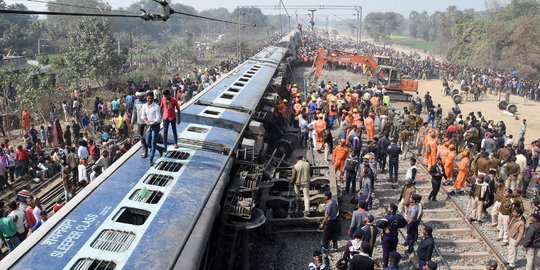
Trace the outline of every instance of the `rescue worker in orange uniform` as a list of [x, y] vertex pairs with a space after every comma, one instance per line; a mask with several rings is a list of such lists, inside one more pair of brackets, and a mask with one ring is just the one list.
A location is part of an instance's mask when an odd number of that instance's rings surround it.
[[463, 193], [465, 188], [466, 182], [469, 172], [469, 165], [470, 161], [469, 156], [469, 152], [465, 149], [462, 153], [462, 158], [459, 164], [458, 170], [459, 170], [456, 180], [453, 186], [454, 190], [449, 193], [451, 195], [455, 195], [457, 191], [459, 193]]
[[374, 113], [370, 112], [368, 117], [365, 119], [365, 123], [367, 136], [367, 140], [369, 141], [373, 141], [374, 137], [375, 127], [373, 118], [373, 114]]
[[339, 181], [343, 181], [344, 170], [345, 161], [347, 158], [349, 154], [347, 146], [345, 144], [345, 139], [341, 139], [340, 144], [340, 145], [335, 148], [333, 154], [333, 165], [335, 170], [336, 176], [338, 171], [340, 172], [339, 175]]
[[446, 156], [446, 160], [444, 163], [444, 168], [446, 176], [446, 178], [445, 182], [442, 183], [447, 185], [446, 181], [452, 181], [453, 181], [454, 177], [454, 173], [455, 161], [456, 156], [455, 145], [454, 144], [450, 144], [448, 150], [448, 155]]
[[297, 116], [301, 113], [302, 107], [301, 103], [299, 102], [297, 102], [293, 107], [295, 115], [296, 116]]
[[[448, 147], [450, 144], [450, 143], [446, 137], [444, 140], [444, 144], [439, 146], [437, 152], [443, 163], [444, 164], [446, 163], [446, 159], [448, 155], [449, 150]], [[448, 174], [446, 174], [447, 176], [448, 178]]]
[[316, 135], [316, 151], [321, 152], [323, 148], [324, 140], [324, 131], [326, 128], [326, 123], [324, 120], [324, 115], [320, 113], [317, 117], [317, 120], [314, 121], [314, 125], [313, 127], [315, 131]]
[[427, 144], [426, 149], [429, 155], [428, 156], [428, 163], [427, 161], [428, 166], [428, 170], [430, 169], [432, 165], [435, 165], [437, 157], [437, 142], [436, 135], [433, 131], [430, 136], [431, 138], [428, 142], [428, 146]]
[[354, 90], [352, 94], [351, 95], [351, 107], [356, 108], [358, 106], [359, 98], [359, 93], [358, 95], [357, 90]]
[[336, 102], [337, 101], [336, 97], [332, 97], [328, 103], [328, 111], [330, 127], [332, 127], [334, 122], [335, 121], [338, 109], [338, 106]]
[[288, 101], [287, 99], [283, 99], [283, 101], [278, 103], [278, 111], [286, 122], [287, 122], [287, 124], [289, 119], [287, 110], [288, 108]]

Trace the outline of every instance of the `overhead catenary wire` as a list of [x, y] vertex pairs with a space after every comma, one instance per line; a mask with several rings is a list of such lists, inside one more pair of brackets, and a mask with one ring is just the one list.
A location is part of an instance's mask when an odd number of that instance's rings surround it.
[[63, 6], [68, 7], [73, 7], [82, 9], [97, 10], [101, 12], [105, 11], [110, 12], [116, 12], [120, 13], [137, 15], [138, 14], [128, 12], [123, 10], [103, 10], [98, 7], [94, 7], [78, 5], [71, 4], [65, 3], [61, 3], [49, 1], [39, 0], [14, 0], [20, 2], [24, 1], [28, 2], [43, 3], [49, 5]]
[[[103, 17], [109, 17], [132, 18], [139, 18], [147, 20], [144, 16], [152, 15], [156, 14], [147, 14], [145, 13], [140, 15], [120, 14], [91, 13], [73, 12], [67, 12], [45, 11], [17, 10], [0, 9], [0, 14], [13, 14], [36, 15], [44, 15], [67, 16], [72, 16]], [[256, 27], [255, 23], [251, 25], [247, 24], [230, 21], [214, 18], [182, 12], [175, 11], [171, 10], [171, 14], [178, 14], [190, 17], [220, 22], [231, 24]], [[161, 13], [156, 15], [161, 16]]]

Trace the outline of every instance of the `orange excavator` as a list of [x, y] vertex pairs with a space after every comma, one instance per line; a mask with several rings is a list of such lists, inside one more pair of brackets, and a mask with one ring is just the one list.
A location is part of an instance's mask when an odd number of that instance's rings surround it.
[[361, 55], [356, 55], [349, 52], [337, 50], [338, 55], [326, 55], [326, 49], [322, 48], [319, 48], [318, 53], [314, 62], [315, 70], [315, 81], [319, 77], [325, 63], [329, 62], [352, 63], [366, 66], [372, 75], [371, 82], [381, 85], [388, 90], [401, 92], [405, 94], [417, 92], [418, 86], [418, 81], [413, 79], [401, 78], [401, 75], [397, 68], [390, 66], [390, 58], [383, 56], [376, 56], [372, 57]]

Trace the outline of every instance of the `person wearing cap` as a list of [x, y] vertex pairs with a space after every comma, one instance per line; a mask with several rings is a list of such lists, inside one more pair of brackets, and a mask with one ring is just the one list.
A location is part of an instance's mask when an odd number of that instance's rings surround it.
[[368, 116], [368, 117], [365, 118], [364, 123], [366, 127], [367, 140], [370, 141], [372, 141], [374, 137], [375, 129], [373, 115], [374, 114], [370, 112]]
[[397, 145], [397, 141], [396, 139], [392, 139], [390, 146], [388, 146], [388, 150], [387, 150], [389, 161], [389, 181], [393, 182], [397, 182], [398, 173], [399, 161], [399, 155], [403, 153], [402, 152], [401, 148]]
[[437, 141], [436, 134], [435, 132], [432, 132], [430, 136], [431, 136], [431, 139], [427, 141], [426, 150], [429, 155], [427, 161], [428, 167], [427, 169], [429, 170], [431, 166], [435, 165], [437, 157], [438, 157]]
[[360, 251], [355, 255], [350, 258], [349, 263], [348, 270], [373, 270], [375, 265], [374, 261], [367, 252], [369, 248], [369, 244], [365, 242], [361, 242]]
[[398, 208], [397, 204], [391, 203], [388, 209], [387, 208], [387, 213], [384, 217], [377, 221], [377, 227], [383, 230], [382, 233], [381, 238], [383, 253], [383, 267], [387, 267], [389, 261], [390, 253], [396, 251], [398, 243], [398, 230], [405, 227], [407, 225], [407, 221], [405, 219], [402, 215], [396, 213]]
[[336, 102], [337, 101], [336, 97], [331, 97], [328, 106], [329, 124], [330, 127], [332, 127], [336, 118], [336, 117], [338, 110], [338, 106]]
[[414, 246], [417, 240], [418, 236], [418, 227], [421, 221], [423, 213], [422, 205], [420, 203], [422, 197], [418, 194], [414, 194], [409, 197], [409, 206], [407, 210], [407, 216], [406, 214], [407, 224], [407, 230], [406, 243], [408, 247], [407, 253], [412, 253], [414, 250]]
[[438, 158], [436, 164], [429, 169], [429, 174], [430, 174], [432, 178], [431, 182], [432, 188], [432, 190], [428, 197], [428, 200], [436, 201], [436, 198], [439, 191], [440, 190], [441, 182], [443, 178], [447, 180], [446, 174], [442, 164], [442, 159]]
[[373, 215], [368, 213], [368, 214], [364, 216], [364, 222], [365, 224], [361, 229], [363, 233], [363, 241], [369, 244], [369, 248], [366, 252], [371, 258], [373, 255], [374, 246], [376, 242], [376, 238], [378, 234], [378, 227], [373, 223], [374, 221], [374, 217]]
[[495, 193], [495, 198], [494, 196], [495, 201], [491, 209], [490, 216], [491, 214], [491, 224], [489, 224], [493, 227], [499, 227], [498, 225], [498, 221], [499, 209], [502, 202], [504, 198], [505, 188], [504, 180], [500, 178], [498, 178], [495, 184], [496, 186], [494, 193]]
[[131, 123], [132, 125], [137, 124], [138, 128], [138, 135], [139, 135], [141, 139], [142, 151], [141, 157], [144, 158], [147, 156], [147, 146], [144, 134], [145, 127], [145, 123], [142, 117], [142, 109], [143, 107], [146, 103], [145, 97], [145, 93], [141, 91], [140, 91], [135, 94], [137, 98], [134, 102], [133, 111], [131, 115]]
[[333, 243], [333, 249], [336, 250], [338, 249], [338, 245], [337, 238], [339, 231], [339, 226], [337, 218], [338, 208], [337, 201], [332, 199], [332, 193], [327, 190], [323, 192], [324, 197], [325, 207], [324, 213], [324, 217], [319, 226], [319, 230], [323, 230], [323, 235], [321, 243], [321, 250], [325, 251], [329, 250], [329, 245], [330, 239]]
[[525, 269], [527, 270], [531, 270], [535, 269], [535, 265], [537, 265], [540, 255], [540, 213], [533, 213], [528, 217], [529, 225], [526, 229], [523, 238], [521, 242], [522, 245], [525, 250], [526, 259], [527, 261]]
[[478, 175], [475, 182], [472, 185], [471, 189], [469, 193], [470, 199], [470, 209], [468, 214], [468, 218], [469, 222], [476, 221], [481, 222], [484, 217], [484, 206], [486, 202], [491, 191], [490, 190], [489, 184], [484, 181], [484, 175]]
[[470, 161], [469, 157], [470, 153], [466, 150], [465, 149], [462, 153], [462, 157], [458, 167], [458, 174], [453, 186], [454, 189], [449, 193], [449, 195], [462, 194], [464, 191], [466, 183], [466, 180], [469, 174], [469, 167]]
[[304, 205], [304, 213], [308, 213], [310, 205], [309, 194], [309, 184], [311, 177], [311, 166], [308, 161], [303, 160], [303, 156], [300, 155], [296, 157], [297, 162], [292, 168], [292, 173], [290, 181], [294, 188], [296, 195], [299, 196], [300, 194], [300, 190], [302, 190], [303, 199]]
[[324, 132], [326, 129], [326, 123], [324, 120], [324, 116], [323, 114], [319, 114], [314, 122], [313, 127], [315, 132], [316, 138], [316, 150], [320, 153], [322, 152], [324, 141]]
[[432, 235], [433, 229], [431, 226], [425, 225], [422, 231], [423, 237], [423, 238], [419, 243], [418, 245], [417, 252], [419, 267], [418, 269], [424, 269], [424, 266], [431, 260], [435, 246], [435, 242]]
[[[339, 181], [343, 181], [344, 171], [345, 162], [349, 154], [348, 149], [348, 148], [345, 144], [345, 139], [341, 139], [340, 141], [340, 145], [339, 145], [334, 149], [333, 156], [333, 166], [335, 171], [335, 175], [339, 175]], [[339, 174], [338, 173], [339, 170]]]
[[509, 241], [508, 243], [505, 242], [501, 245], [508, 245], [508, 265], [510, 269], [513, 269], [516, 265], [517, 256], [519, 243], [523, 239], [525, 231], [525, 220], [523, 216], [522, 217], [523, 211], [520, 207], [513, 209], [512, 215], [512, 219], [510, 220], [508, 233]]
[[436, 262], [429, 260], [431, 261], [427, 261], [423, 268], [419, 268], [422, 270], [436, 270], [438, 266]]
[[389, 253], [389, 262], [388, 266], [383, 267], [383, 270], [399, 270], [399, 263], [402, 258], [401, 254], [396, 251], [393, 251]]
[[503, 243], [508, 243], [508, 231], [509, 227], [508, 226], [510, 219], [510, 215], [512, 214], [513, 204], [512, 193], [513, 193], [512, 189], [507, 188], [504, 193], [504, 196], [501, 202], [499, 209], [498, 224], [499, 234], [496, 240], [499, 241], [503, 240]]

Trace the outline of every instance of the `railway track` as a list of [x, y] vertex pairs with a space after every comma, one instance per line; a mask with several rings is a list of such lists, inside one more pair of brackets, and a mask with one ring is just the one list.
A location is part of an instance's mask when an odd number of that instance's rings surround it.
[[[39, 194], [45, 190], [47, 190], [40, 197], [42, 205], [43, 205], [45, 210], [49, 213], [52, 212], [52, 209], [55, 203], [56, 198], [60, 197], [63, 199], [65, 199], [62, 182], [60, 181], [61, 171], [48, 178], [38, 183], [36, 183], [31, 180], [20, 180], [12, 185], [12, 192], [6, 193], [2, 196], [2, 200], [7, 201], [14, 200], [16, 196], [18, 191], [25, 188], [29, 186], [28, 191], [32, 194]], [[93, 163], [86, 166], [87, 173], [90, 173]], [[121, 148], [127, 140], [121, 140], [118, 145]], [[139, 140], [134, 140], [133, 143], [134, 144]], [[80, 190], [80, 188], [77, 188], [77, 194]], [[70, 182], [72, 179], [70, 177]]]
[[[433, 236], [436, 244], [432, 259], [438, 263], [439, 269], [476, 270], [486, 269], [484, 263], [487, 259], [496, 259], [499, 264], [499, 269], [505, 269], [505, 261], [502, 256], [492, 244], [488, 238], [483, 234], [475, 224], [471, 224], [467, 219], [466, 212], [454, 198], [448, 195], [448, 190], [442, 186], [436, 202], [426, 200], [431, 190], [431, 179], [425, 167], [417, 162], [419, 169], [416, 186], [417, 192], [415, 193], [422, 195], [422, 203], [424, 212], [419, 232], [419, 242], [421, 235], [421, 228], [426, 225], [433, 227]], [[385, 206], [392, 202], [397, 204], [400, 192], [404, 182], [392, 183], [385, 181], [386, 177], [378, 177], [374, 188], [375, 195], [374, 197], [379, 199], [380, 207]], [[400, 175], [404, 175], [408, 165], [408, 161], [400, 161]], [[411, 261], [416, 265], [418, 260], [415, 253], [409, 255]], [[406, 234], [403, 229], [400, 243], [405, 242]]]

